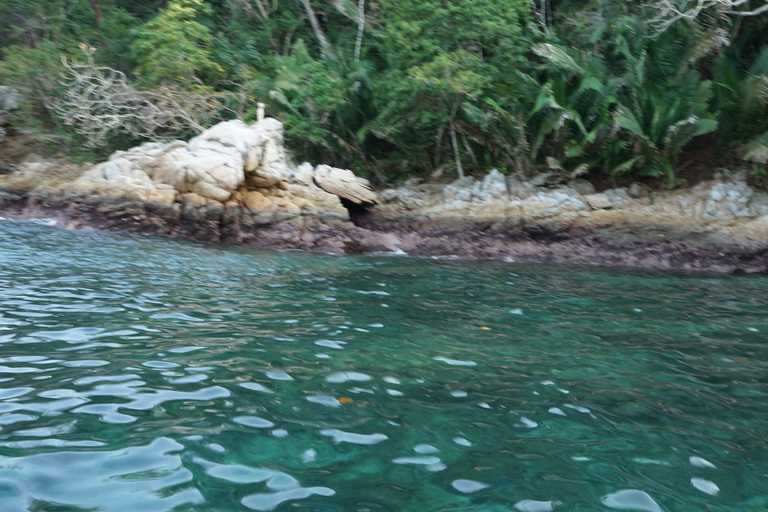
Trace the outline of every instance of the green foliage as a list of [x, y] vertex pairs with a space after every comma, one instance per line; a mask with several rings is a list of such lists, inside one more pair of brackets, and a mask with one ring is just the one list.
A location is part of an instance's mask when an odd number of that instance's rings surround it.
[[67, 2], [63, 0], [40, 0], [33, 2], [22, 0], [5, 0], [0, 3], [0, 19], [11, 20], [12, 23], [0, 24], [0, 49], [6, 48], [5, 55], [9, 54], [8, 47], [14, 46], [37, 49], [45, 46], [58, 48], [61, 53], [68, 54], [76, 53], [79, 45], [84, 44], [101, 48], [103, 56], [108, 56], [108, 61], [103, 63], [120, 70], [125, 71], [131, 70], [134, 64], [131, 58], [131, 31], [138, 23], [135, 17], [119, 6], [115, 0], [103, 0], [99, 2], [104, 19], [101, 24], [96, 22], [95, 15], [88, 1]]
[[[620, 80], [608, 74], [605, 65], [599, 58], [579, 52], [575, 52], [549, 44], [543, 44], [535, 47], [535, 52], [546, 61], [546, 69], [549, 79], [532, 100], [534, 106], [528, 115], [528, 125], [533, 137], [532, 151], [534, 159], [543, 148], [548, 154], [547, 161], [549, 166], [566, 172], [574, 177], [586, 173], [591, 169], [606, 166], [604, 149], [615, 142], [616, 132], [613, 128], [613, 114], [617, 105]], [[619, 164], [619, 166], [635, 165], [631, 164]], [[617, 169], [606, 169], [610, 173]]]
[[764, 48], [757, 56], [752, 64], [744, 71], [739, 70], [734, 60], [725, 56], [717, 57], [714, 67], [714, 105], [719, 114], [718, 118], [722, 128], [717, 135], [722, 146], [744, 156], [768, 144], [768, 48]]
[[[648, 21], [656, 12], [641, 3], [609, 0], [550, 1], [546, 31], [534, 10], [544, 3], [521, 0], [365, 0], [363, 19], [356, 0], [321, 1], [221, 0], [98, 0], [104, 21], [98, 22], [89, 0], [5, 0], [0, 2], [0, 43], [0, 80], [21, 89], [27, 98], [18, 122], [27, 130], [58, 135], [65, 133], [45, 104], [61, 95], [61, 56], [77, 55], [80, 44], [95, 48], [96, 64], [122, 71], [147, 92], [165, 87], [217, 93], [232, 114], [253, 121], [258, 101], [268, 104], [268, 113], [284, 121], [287, 141], [296, 157], [354, 169], [382, 181], [462, 167], [476, 175], [496, 166], [520, 174], [536, 166], [554, 168], [572, 176], [589, 174], [619, 181], [646, 176], [674, 179], [674, 169], [686, 162], [693, 140], [710, 133], [728, 166], [756, 152], [768, 151], [768, 15], [740, 18], [704, 15], [675, 23], [661, 33]], [[113, 141], [105, 151], [133, 141]], [[313, 28], [306, 5], [319, 23]]]
[[[509, 145], [519, 137], [518, 124], [509, 120], [519, 106], [514, 90], [504, 90], [508, 82], [519, 74], [517, 69], [525, 65], [524, 55], [531, 42], [523, 29], [529, 14], [530, 4], [521, 0], [468, 0], [447, 2], [436, 0], [413, 2], [406, 0], [383, 0], [381, 4], [381, 50], [388, 66], [373, 86], [375, 106], [379, 112], [370, 128], [371, 133], [385, 140], [398, 142], [404, 152], [423, 157], [412, 163], [422, 167], [437, 166], [454, 159], [446, 131], [452, 128], [459, 132], [459, 145], [469, 164], [476, 168], [486, 167], [490, 160], [502, 159], [502, 164], [511, 163], [513, 147]], [[417, 152], [413, 148], [428, 148], [429, 153]], [[498, 97], [493, 91], [505, 94]]]
[[528, 98], [534, 103], [527, 122], [533, 136], [533, 156], [543, 153], [548, 164], [573, 176], [593, 172], [601, 172], [614, 179], [650, 176], [674, 180], [674, 169], [687, 144], [694, 138], [716, 130], [718, 124], [710, 110], [713, 86], [692, 68], [698, 54], [697, 39], [688, 40], [684, 34], [671, 29], [661, 36], [651, 37], [635, 16], [619, 16], [608, 22], [600, 20], [589, 23], [582, 19], [577, 24], [575, 40], [581, 41], [585, 48], [577, 49], [554, 44], [541, 44], [534, 47], [535, 53], [544, 60], [543, 75], [547, 81], [535, 98]]
[[10, 85], [17, 89], [24, 99], [19, 106], [19, 110], [15, 111], [11, 120], [12, 125], [18, 129], [34, 134], [45, 134], [52, 131], [57, 131], [56, 119], [51, 117], [47, 107], [48, 101], [58, 93], [60, 87], [56, 79], [63, 68], [61, 61], [61, 49], [50, 41], [42, 41], [38, 49], [19, 45], [12, 45], [3, 49], [0, 65], [0, 83]]
[[223, 72], [223, 68], [214, 61], [210, 49], [213, 39], [209, 28], [198, 21], [198, 16], [213, 13], [210, 5], [201, 0], [173, 0], [157, 16], [137, 29], [137, 37], [134, 43], [134, 51], [137, 64], [135, 72], [146, 85], [153, 85], [167, 83], [185, 83], [191, 85], [203, 85], [205, 77], [210, 80], [217, 77]]
[[2, 58], [0, 62], [0, 80], [5, 84], [11, 85], [23, 92], [29, 98], [40, 98], [44, 95], [53, 92], [58, 86], [56, 79], [62, 68], [61, 60], [62, 56], [61, 49], [56, 45], [48, 41], [43, 41], [37, 49], [19, 45], [9, 46], [3, 49]]
[[695, 137], [714, 131], [718, 127], [708, 110], [708, 104], [711, 97], [710, 83], [702, 81], [698, 73], [694, 71], [689, 72], [667, 83], [644, 83], [630, 85], [626, 104], [620, 105], [615, 114], [615, 121], [619, 127], [630, 135], [629, 141], [632, 145], [632, 153], [636, 159], [631, 167], [625, 171], [636, 170], [635, 174], [641, 176], [665, 177], [674, 182], [674, 165], [683, 148]]

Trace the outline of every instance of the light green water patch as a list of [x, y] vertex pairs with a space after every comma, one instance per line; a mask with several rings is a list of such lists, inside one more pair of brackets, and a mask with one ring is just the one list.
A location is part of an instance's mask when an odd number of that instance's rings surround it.
[[715, 277], [563, 267], [417, 260], [399, 257], [325, 257], [294, 253], [271, 253], [114, 234], [63, 231], [41, 225], [0, 221], [0, 510], [125, 511], [129, 510], [486, 511], [760, 511], [768, 509], [768, 280], [758, 277]]

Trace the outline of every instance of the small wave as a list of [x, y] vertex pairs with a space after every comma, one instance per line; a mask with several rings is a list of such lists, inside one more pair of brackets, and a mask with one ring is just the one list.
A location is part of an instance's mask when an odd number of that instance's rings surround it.
[[3, 217], [0, 217], [0, 221], [17, 222], [22, 222], [48, 226], [54, 226], [59, 222], [55, 219], [48, 218], [42, 219], [15, 219]]
[[396, 256], [408, 256], [409, 254], [399, 248], [394, 249], [396, 250], [390, 251], [374, 251], [369, 254], [376, 256], [389, 256], [387, 257]]
[[42, 225], [48, 226], [52, 226], [57, 225], [58, 221], [54, 219], [30, 219], [29, 222]]

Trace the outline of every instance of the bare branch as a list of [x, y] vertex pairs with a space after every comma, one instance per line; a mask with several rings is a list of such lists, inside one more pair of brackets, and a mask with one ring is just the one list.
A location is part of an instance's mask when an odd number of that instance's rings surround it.
[[464, 176], [463, 167], [460, 155], [459, 146], [456, 133], [455, 118], [459, 108], [461, 101], [459, 100], [455, 102], [451, 116], [449, 125], [451, 140], [454, 152], [454, 158], [459, 178], [463, 180]]
[[61, 95], [44, 98], [45, 106], [65, 124], [73, 127], [75, 132], [85, 137], [87, 147], [97, 147], [105, 145], [109, 138], [119, 133], [125, 133], [132, 137], [156, 140], [180, 131], [189, 130], [200, 131], [218, 116], [223, 107], [215, 96], [166, 87], [150, 90], [137, 90], [122, 72], [95, 64], [93, 58], [94, 49], [83, 46], [87, 62], [70, 62], [62, 56], [63, 71], [58, 82], [64, 91]]
[[326, 56], [327, 53], [333, 53], [333, 48], [323, 32], [315, 13], [310, 4], [309, 0], [300, 0], [305, 9], [312, 28], [316, 38], [320, 44], [323, 56]]
[[675, 23], [681, 20], [695, 20], [704, 12], [710, 12], [716, 17], [728, 17], [732, 16], [739, 17], [757, 16], [768, 12], [768, 2], [752, 10], [749, 6], [749, 0], [686, 0], [682, 3], [678, 0], [656, 0], [649, 3], [649, 7], [657, 11], [657, 15], [651, 20], [651, 24], [656, 27], [659, 33], [663, 32]]

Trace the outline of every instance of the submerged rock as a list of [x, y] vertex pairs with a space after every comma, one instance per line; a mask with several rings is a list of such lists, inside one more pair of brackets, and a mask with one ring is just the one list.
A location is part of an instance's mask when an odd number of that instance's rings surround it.
[[661, 507], [646, 493], [642, 491], [633, 489], [621, 490], [603, 497], [600, 501], [608, 508], [620, 510], [630, 510], [648, 512], [662, 512]]

